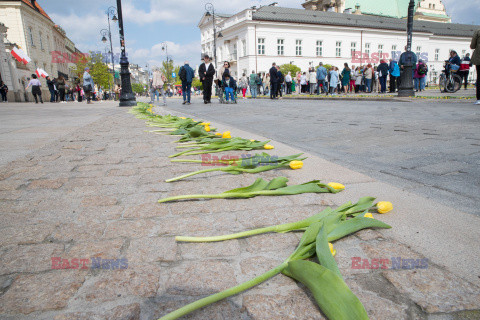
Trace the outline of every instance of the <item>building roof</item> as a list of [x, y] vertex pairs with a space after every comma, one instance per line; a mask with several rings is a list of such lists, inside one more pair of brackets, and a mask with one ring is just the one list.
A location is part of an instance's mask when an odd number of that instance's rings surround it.
[[[405, 31], [407, 22], [406, 19], [390, 18], [371, 15], [359, 15], [342, 13], [318, 11], [299, 9], [271, 6], [265, 6], [258, 9], [253, 15], [252, 20], [281, 22], [341, 26], [360, 28], [367, 28]], [[472, 37], [475, 31], [480, 28], [478, 25], [471, 25], [433, 22], [427, 21], [414, 20], [414, 32], [420, 32], [431, 33], [435, 35], [443, 36], [464, 37]]]
[[[382, 0], [380, 6], [378, 0], [345, 0], [345, 8], [350, 8], [354, 11], [356, 4], [360, 5], [360, 11], [364, 14], [383, 16], [397, 18], [403, 18], [407, 17], [408, 12], [409, 0]], [[416, 8], [421, 0], [415, 0], [415, 6]]]
[[45, 17], [51, 21], [53, 21], [52, 20], [39, 4], [38, 1], [34, 0], [22, 0], [20, 1], [35, 10]]

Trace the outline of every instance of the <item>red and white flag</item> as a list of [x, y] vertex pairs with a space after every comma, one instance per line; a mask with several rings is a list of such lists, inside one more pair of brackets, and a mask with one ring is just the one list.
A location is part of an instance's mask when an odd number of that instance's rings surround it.
[[31, 60], [28, 56], [23, 50], [16, 47], [15, 47], [11, 50], [11, 54], [20, 62], [23, 62], [25, 65], [29, 63]]
[[37, 68], [36, 71], [37, 76], [40, 77], [46, 78], [48, 75], [45, 70], [41, 69], [42, 68]]

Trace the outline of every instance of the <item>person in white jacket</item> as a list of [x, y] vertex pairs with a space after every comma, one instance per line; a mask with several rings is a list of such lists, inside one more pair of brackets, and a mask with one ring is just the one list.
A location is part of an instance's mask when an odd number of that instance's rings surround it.
[[[152, 93], [154, 93], [156, 89], [157, 90], [161, 93], [163, 100], [163, 105], [165, 106], [167, 105], [166, 100], [166, 93], [165, 95], [164, 85], [167, 79], [166, 79], [165, 75], [161, 72], [159, 68], [155, 68], [154, 73], [153, 71], [152, 88]], [[151, 99], [153, 102], [154, 98], [154, 94]]]

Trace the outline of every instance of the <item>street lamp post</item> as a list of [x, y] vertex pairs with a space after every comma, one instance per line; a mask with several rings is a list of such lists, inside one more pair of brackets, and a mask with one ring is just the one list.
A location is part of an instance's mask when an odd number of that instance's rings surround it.
[[414, 0], [410, 0], [408, 11], [407, 34], [407, 45], [406, 52], [403, 53], [404, 57], [404, 61], [403, 70], [400, 77], [400, 83], [398, 95], [400, 97], [411, 97], [415, 96], [413, 88], [413, 53], [411, 50], [412, 45], [413, 27], [414, 6], [415, 6]]
[[215, 15], [215, 11], [214, 7], [212, 3], [206, 3], [205, 6], [205, 10], [207, 11], [206, 16], [212, 16], [213, 26], [213, 37], [214, 53], [213, 51], [214, 59], [214, 66], [216, 71], [217, 69], [217, 61], [216, 42], [216, 32]]
[[126, 54], [125, 44], [123, 23], [122, 8], [121, 0], [117, 0], [118, 22], [119, 26], [120, 40], [121, 53], [120, 62], [121, 69], [120, 73], [121, 77], [121, 89], [120, 102], [119, 106], [136, 106], [136, 99], [133, 93], [130, 79], [129, 64]]
[[[102, 42], [105, 43], [106, 43], [107, 39], [106, 37], [108, 36], [110, 43], [110, 48], [109, 52], [110, 54], [110, 58], [112, 62], [112, 66], [113, 84], [114, 82], [115, 70], [114, 63], [112, 39], [111, 35], [110, 30], [103, 29], [99, 32], [102, 36]], [[105, 57], [107, 60], [108, 61], [107, 55], [106, 53]], [[112, 89], [113, 87], [115, 85], [112, 85]]]

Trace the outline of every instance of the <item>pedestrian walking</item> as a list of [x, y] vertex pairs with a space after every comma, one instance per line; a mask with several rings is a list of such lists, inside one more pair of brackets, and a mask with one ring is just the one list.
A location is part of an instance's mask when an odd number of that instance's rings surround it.
[[474, 34], [471, 43], [470, 48], [474, 50], [474, 52], [471, 59], [471, 63], [476, 66], [476, 72], [477, 76], [476, 85], [476, 96], [477, 100], [475, 104], [480, 106], [480, 51], [480, 29], [478, 29]]
[[228, 61], [224, 61], [223, 66], [220, 67], [217, 73], [217, 76], [215, 80], [216, 88], [216, 93], [220, 100], [222, 100], [223, 96], [223, 88], [222, 86], [224, 78], [226, 73], [230, 74], [230, 69], [231, 67], [229, 62]]
[[303, 73], [300, 78], [301, 92], [302, 93], [306, 93], [307, 91], [307, 84], [308, 86], [306, 72], [303, 72]]
[[36, 74], [32, 74], [32, 78], [29, 82], [25, 90], [28, 90], [29, 87], [32, 87], [32, 93], [34, 97], [36, 105], [38, 102], [37, 95], [39, 98], [41, 103], [43, 104], [42, 94], [41, 89], [41, 82], [37, 79], [37, 75]]
[[270, 78], [270, 74], [266, 72], [265, 77], [263, 80], [263, 95], [269, 95], [270, 93], [270, 84], [271, 86]]
[[276, 63], [272, 63], [272, 66], [270, 70], [269, 69], [270, 79], [270, 99], [275, 99], [277, 98], [278, 84], [278, 71], [276, 67]]
[[398, 80], [400, 76], [400, 68], [396, 60], [390, 59], [389, 69], [390, 79], [390, 88], [389, 92], [391, 93], [395, 93], [398, 87]]
[[65, 80], [63, 76], [59, 76], [57, 80], [57, 88], [59, 92], [60, 103], [65, 103], [66, 84]]
[[161, 94], [163, 101], [163, 106], [167, 106], [167, 101], [166, 99], [167, 95], [165, 91], [164, 86], [167, 80], [166, 76], [163, 73], [157, 66], [154, 70], [152, 78], [152, 87], [154, 88], [154, 92], [155, 96], [153, 97], [152, 98], [153, 101], [156, 95], [157, 96], [157, 102], [159, 99], [157, 95]]
[[349, 92], [354, 92], [355, 90], [355, 72], [356, 70], [355, 65], [352, 65], [351, 71], [350, 73], [350, 77]]
[[243, 99], [246, 99], [246, 93], [248, 85], [248, 81], [246, 76], [245, 73], [243, 73], [241, 79], [240, 77], [239, 86], [240, 88], [242, 93]]
[[425, 63], [424, 63], [422, 59], [420, 59], [417, 64], [414, 71], [414, 84], [415, 90], [416, 92], [425, 90], [425, 85], [426, 75], [428, 71], [428, 69]]
[[280, 69], [280, 66], [277, 66], [277, 97], [283, 98], [282, 97], [282, 87], [285, 81], [284, 76]]
[[0, 91], [2, 102], [8, 102], [7, 100], [8, 86], [2, 81], [0, 81]]
[[355, 73], [355, 93], [359, 93], [362, 87], [363, 76], [363, 72], [362, 67], [357, 67], [357, 69]]
[[249, 82], [251, 95], [253, 99], [256, 99], [258, 91], [258, 82], [259, 78], [257, 74], [252, 69], [252, 72], [249, 77]]
[[462, 60], [458, 74], [461, 77], [464, 84], [464, 89], [467, 90], [468, 80], [470, 69], [470, 68], [472, 65], [470, 55], [468, 52]]
[[189, 66], [189, 62], [185, 61], [183, 66], [180, 68], [179, 73], [179, 77], [182, 82], [183, 104], [187, 104], [190, 105], [191, 103], [191, 89], [192, 83], [194, 76], [194, 70]]
[[203, 99], [205, 104], [211, 103], [212, 88], [213, 80], [213, 79], [215, 75], [215, 69], [213, 65], [210, 60], [210, 56], [206, 55], [204, 57], [204, 63], [201, 64], [199, 68], [199, 75], [201, 82], [202, 80], [203, 88]]
[[328, 91], [326, 90], [325, 81], [326, 77], [327, 79], [327, 71], [322, 62], [321, 63], [320, 61], [319, 66], [317, 69], [317, 86], [318, 84], [317, 90], [317, 94], [320, 94], [320, 88], [321, 86], [322, 93], [327, 93], [328, 95]]
[[368, 93], [372, 92], [372, 80], [374, 76], [374, 75], [371, 63], [370, 65], [369, 63], [364, 71], [365, 82], [366, 90], [367, 94]]
[[51, 103], [55, 102], [55, 84], [53, 80], [48, 76], [46, 78], [47, 84], [51, 97], [50, 96], [50, 101]]
[[311, 68], [309, 72], [309, 91], [310, 95], [314, 95], [317, 88], [317, 76], [316, 72], [314, 68]]
[[387, 75], [388, 77], [389, 70], [389, 66], [386, 62], [386, 61], [382, 59], [380, 62], [381, 62], [377, 69], [379, 74], [380, 89], [380, 93], [386, 93]]
[[287, 72], [289, 73], [285, 76], [286, 90], [286, 94], [288, 95], [292, 93], [292, 79], [291, 72]]
[[87, 104], [91, 104], [92, 103], [91, 100], [92, 93], [94, 90], [94, 84], [93, 79], [90, 74], [89, 71], [91, 70], [87, 67], [86, 67], [84, 72], [83, 79], [83, 87], [84, 93], [87, 99]]
[[332, 67], [332, 68], [329, 73], [330, 81], [329, 79], [330, 92], [332, 95], [336, 95], [337, 86], [339, 83], [339, 75], [336, 67]]
[[344, 63], [344, 68], [341, 74], [342, 74], [342, 85], [345, 93], [346, 95], [349, 90], [349, 87], [351, 75], [351, 70], [348, 65], [348, 63]]

